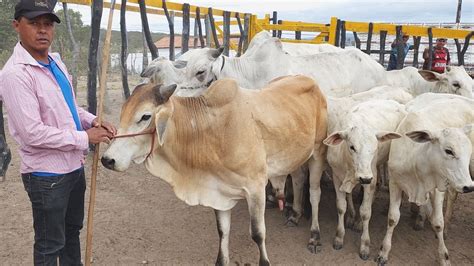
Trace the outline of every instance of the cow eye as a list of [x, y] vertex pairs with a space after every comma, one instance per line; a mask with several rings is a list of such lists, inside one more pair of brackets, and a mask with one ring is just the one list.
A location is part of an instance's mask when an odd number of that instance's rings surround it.
[[146, 121], [150, 119], [151, 117], [151, 115], [147, 114], [145, 114], [145, 116], [144, 114], [138, 122], [139, 123], [143, 121]]
[[196, 76], [197, 76], [201, 75], [205, 73], [205, 70], [200, 70], [202, 71], [198, 71], [196, 74]]
[[356, 152], [356, 150], [354, 146], [352, 144], [350, 147], [350, 151], [351, 150], [354, 152]]
[[450, 156], [454, 157], [454, 152], [453, 151], [449, 149], [445, 149], [445, 153]]
[[460, 87], [460, 86], [459, 82], [454, 82], [452, 85], [455, 87], [459, 89]]

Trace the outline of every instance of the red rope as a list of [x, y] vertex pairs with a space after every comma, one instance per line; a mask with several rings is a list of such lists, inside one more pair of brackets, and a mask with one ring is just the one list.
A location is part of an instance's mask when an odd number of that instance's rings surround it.
[[152, 142], [151, 146], [150, 151], [147, 156], [146, 159], [152, 154], [154, 146], [155, 140], [156, 127], [152, 129], [147, 129], [141, 132], [137, 133], [128, 134], [116, 135], [111, 138], [113, 139], [120, 138], [133, 137], [142, 135], [146, 135], [151, 134], [152, 136]]

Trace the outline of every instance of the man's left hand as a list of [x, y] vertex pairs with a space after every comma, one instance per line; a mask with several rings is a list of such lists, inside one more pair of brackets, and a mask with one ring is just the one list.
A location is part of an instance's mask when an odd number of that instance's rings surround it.
[[94, 127], [102, 127], [106, 129], [107, 131], [111, 133], [115, 136], [117, 134], [117, 130], [114, 125], [106, 121], [102, 121], [102, 123], [100, 124], [97, 122], [98, 118], [97, 118], [93, 120], [91, 124]]

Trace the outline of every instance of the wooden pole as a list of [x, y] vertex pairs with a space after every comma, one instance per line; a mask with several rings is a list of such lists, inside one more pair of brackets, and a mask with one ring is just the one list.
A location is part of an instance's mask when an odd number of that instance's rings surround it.
[[230, 12], [228, 11], [224, 11], [223, 18], [223, 45], [224, 49], [223, 53], [225, 56], [229, 56], [230, 44]]
[[[273, 11], [273, 15], [271, 19], [271, 20], [273, 24], [277, 24], [278, 20], [277, 19], [277, 11]], [[277, 31], [275, 30], [273, 30], [272, 35], [272, 37], [277, 37]]]
[[[92, 247], [93, 225], [93, 217], [95, 204], [96, 184], [97, 173], [100, 150], [100, 144], [96, 144], [96, 149], [95, 147], [92, 167], [91, 180], [90, 196], [88, 212], [86, 244], [85, 262], [86, 266], [90, 266], [92, 262]], [[106, 80], [109, 56], [110, 52], [111, 34], [113, 14], [115, 5], [115, 0], [112, 0], [108, 20], [108, 24], [105, 39], [102, 56], [102, 65], [100, 77], [99, 92], [99, 103], [97, 121], [100, 125], [102, 122], [103, 102], [105, 93], [106, 85]]]
[[334, 45], [338, 47], [340, 46], [340, 36], [341, 20], [339, 19], [338, 18], [336, 22], [335, 33], [335, 43]]
[[397, 64], [396, 69], [402, 69], [404, 65], [404, 46], [402, 38], [403, 38], [402, 28], [403, 27], [399, 25], [397, 26], [396, 27], [396, 31], [397, 49]]
[[380, 31], [380, 46], [379, 59], [379, 63], [383, 66], [384, 66], [385, 60], [385, 49], [386, 41], [387, 31]]
[[243, 50], [243, 52], [244, 54], [247, 49], [249, 44], [249, 36], [250, 26], [251, 14], [246, 13], [244, 16], [244, 25]]
[[183, 24], [182, 35], [181, 54], [183, 54], [189, 50], [189, 46], [190, 26], [190, 5], [184, 2], [183, 7], [183, 21], [182, 19]]
[[373, 30], [373, 23], [371, 22], [370, 21], [369, 26], [367, 38], [366, 51], [366, 53], [370, 55], [371, 53], [371, 45]]
[[211, 7], [208, 8], [208, 13], [209, 23], [211, 31], [215, 46], [215, 48], [220, 48], [219, 39], [218, 41], [217, 32], [215, 26], [215, 20], [214, 22], [213, 12]]
[[355, 40], [356, 46], [356, 48], [360, 49], [361, 47], [361, 43], [360, 39], [357, 34], [358, 33], [354, 31], [353, 34]]
[[345, 48], [346, 36], [346, 30], [345, 21], [341, 21], [341, 26], [340, 47], [344, 49]]
[[240, 35], [239, 39], [238, 48], [236, 56], [238, 57], [241, 56], [242, 52], [244, 37], [244, 29], [241, 22], [240, 15], [238, 12], [235, 15], [239, 29]]
[[159, 55], [158, 50], [153, 41], [152, 38], [147, 17], [146, 5], [145, 0], [139, 0], [139, 5], [141, 18], [143, 30], [144, 31], [148, 46], [150, 51], [152, 55], [152, 60], [156, 59]]
[[91, 33], [91, 37], [89, 46], [88, 61], [88, 65], [89, 69], [88, 74], [87, 93], [88, 111], [93, 114], [97, 114], [97, 86], [98, 50], [100, 34], [100, 26], [102, 14], [103, 6], [103, 0], [94, 0], [92, 6]]
[[[278, 30], [277, 33], [277, 37], [281, 39], [282, 35], [282, 30]], [[278, 20], [277, 23], [279, 25], [283, 24], [282, 23], [282, 20]]]
[[175, 57], [175, 50], [174, 41], [175, 37], [174, 30], [174, 16], [171, 16], [167, 8], [165, 0], [162, 0], [162, 7], [164, 11], [168, 22], [170, 34], [169, 53], [169, 60], [174, 61]]
[[429, 47], [429, 53], [428, 66], [428, 70], [431, 70], [433, 57], [433, 41], [432, 28], [430, 27], [426, 30], [428, 31]]
[[419, 36], [413, 37], [414, 41], [414, 52], [413, 63], [413, 67], [418, 68], [418, 66], [419, 48], [421, 40], [421, 36]]
[[126, 98], [127, 100], [130, 95], [130, 90], [128, 84], [128, 70], [127, 66], [128, 50], [127, 27], [126, 29], [126, 6], [127, 0], [122, 0], [121, 4], [120, 15], [121, 42], [121, 65], [122, 83], [125, 100]]
[[196, 16], [195, 20], [197, 24], [199, 37], [201, 48], [203, 48], [205, 47], [205, 43], [202, 32], [202, 28], [200, 14], [200, 9], [198, 6], [196, 9]]

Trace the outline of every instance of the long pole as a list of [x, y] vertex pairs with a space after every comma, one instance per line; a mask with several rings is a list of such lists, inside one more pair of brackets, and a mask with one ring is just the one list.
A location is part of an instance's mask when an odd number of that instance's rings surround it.
[[456, 20], [455, 22], [458, 29], [459, 29], [459, 25], [461, 16], [462, 0], [458, 0], [457, 11], [456, 16]]
[[[96, 186], [96, 181], [99, 157], [100, 149], [100, 144], [96, 144], [93, 160], [91, 178], [90, 198], [89, 202], [88, 215], [87, 226], [86, 247], [85, 262], [86, 266], [91, 266], [92, 247], [93, 225], [93, 218], [95, 202]], [[105, 93], [108, 62], [110, 52], [111, 32], [112, 23], [113, 15], [115, 4], [115, 0], [112, 0], [108, 19], [108, 23], [106, 35], [102, 55], [102, 64], [100, 78], [99, 93], [98, 122], [100, 125], [102, 122], [103, 100]]]

